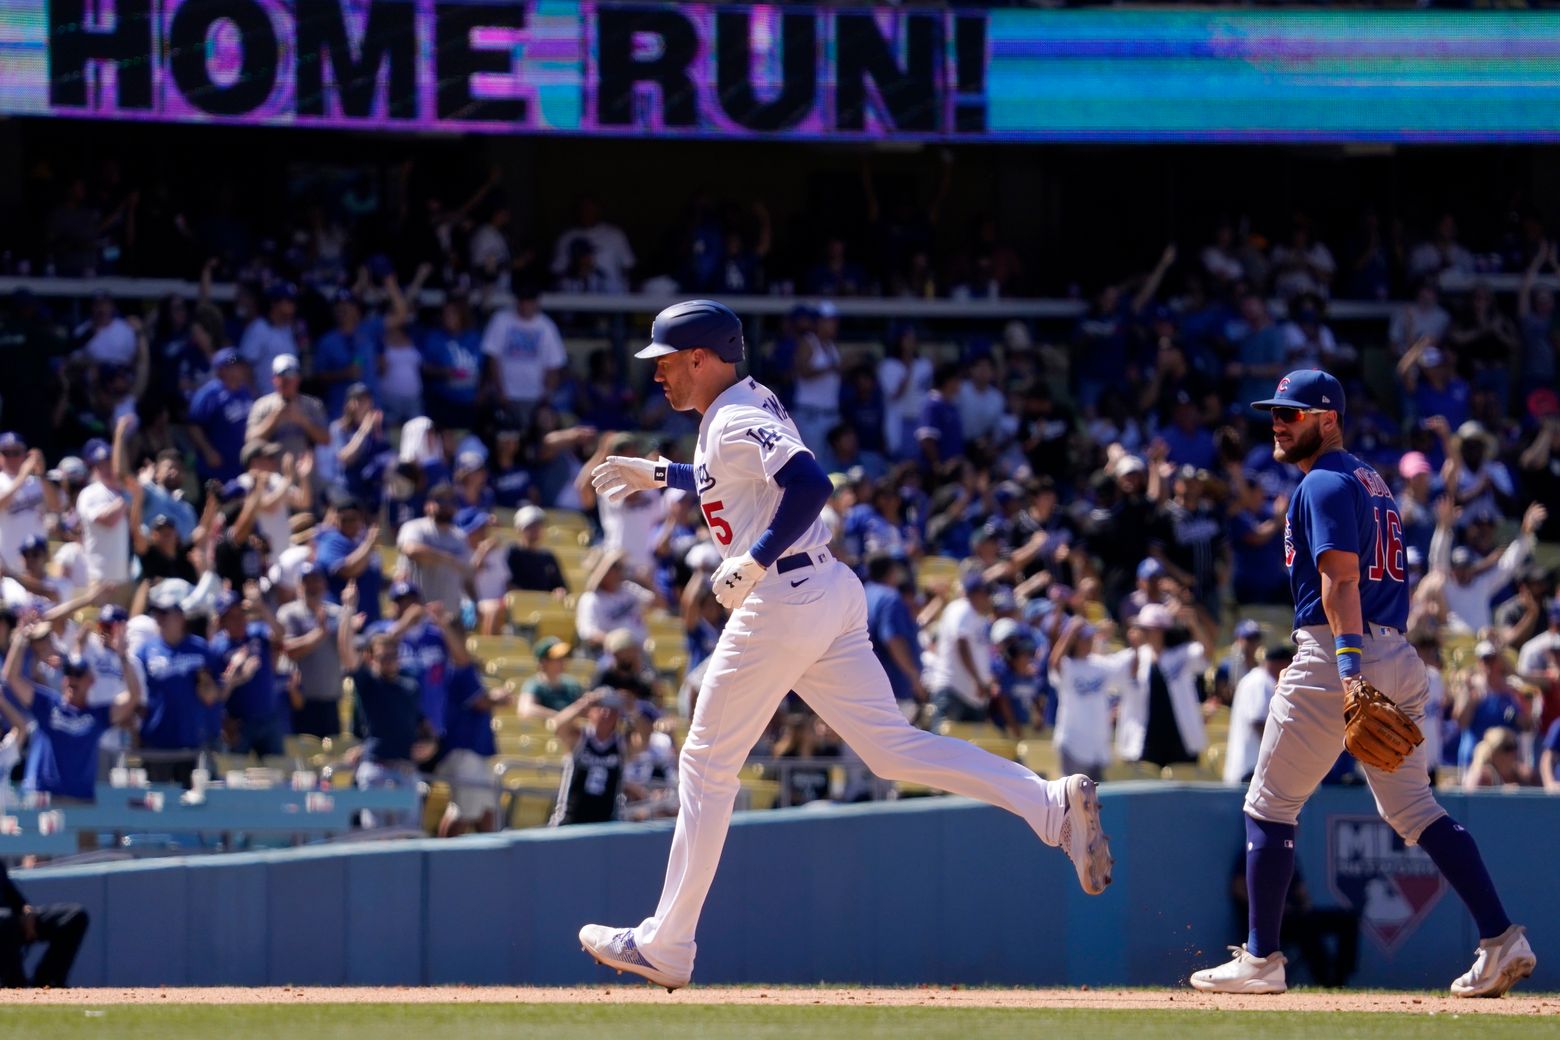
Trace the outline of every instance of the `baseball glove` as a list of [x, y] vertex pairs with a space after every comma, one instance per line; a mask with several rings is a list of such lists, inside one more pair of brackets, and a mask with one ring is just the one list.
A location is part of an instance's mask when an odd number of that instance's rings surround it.
[[1395, 703], [1362, 677], [1355, 677], [1346, 683], [1344, 747], [1363, 764], [1388, 772], [1394, 772], [1424, 739], [1420, 729]]

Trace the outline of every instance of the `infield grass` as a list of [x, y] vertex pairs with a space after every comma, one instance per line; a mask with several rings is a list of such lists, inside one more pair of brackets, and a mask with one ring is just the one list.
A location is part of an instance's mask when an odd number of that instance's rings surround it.
[[1287, 1040], [1300, 1037], [1333, 1040], [1428, 1040], [1476, 1035], [1482, 1040], [1522, 1040], [1560, 1036], [1560, 1024], [1553, 1018], [1534, 1016], [1320, 1012], [1262, 1012], [864, 1007], [808, 1007], [732, 1005], [666, 1007], [487, 1004], [233, 1005], [173, 1005], [16, 1007], [0, 1008], [0, 1036], [42, 1040], [378, 1040], [397, 1037], [456, 1038], [460, 1040], [490, 1040], [537, 1037], [586, 1040], [732, 1040], [890, 1040], [1004, 1040], [1010, 1038], [1169, 1040]]

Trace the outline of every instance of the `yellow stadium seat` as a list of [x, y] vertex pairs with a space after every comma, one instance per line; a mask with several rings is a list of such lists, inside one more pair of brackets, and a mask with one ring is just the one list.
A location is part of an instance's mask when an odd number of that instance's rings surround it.
[[970, 739], [970, 743], [992, 754], [1009, 761], [1018, 761], [1019, 742], [1009, 738], [998, 736], [981, 736]]
[[1198, 763], [1178, 763], [1164, 766], [1160, 772], [1160, 777], [1165, 780], [1182, 782], [1195, 781], [1203, 782], [1215, 781], [1219, 778], [1209, 770]]
[[940, 583], [950, 584], [956, 582], [959, 576], [959, 561], [951, 557], [939, 556], [926, 556], [916, 564], [916, 569], [918, 584], [923, 588]]
[[555, 796], [549, 796], [536, 793], [522, 791], [511, 794], [508, 818], [508, 826], [512, 829], [522, 829], [546, 826], [550, 821], [556, 801]]
[[423, 830], [430, 835], [437, 835], [440, 823], [450, 801], [451, 789], [445, 781], [435, 780], [430, 784], [424, 804], [421, 825]]
[[553, 528], [570, 529], [580, 532], [589, 532], [589, 522], [584, 513], [575, 510], [551, 508], [546, 510], [547, 525]]
[[1045, 778], [1055, 778], [1061, 775], [1059, 757], [1051, 740], [1043, 739], [1032, 739], [1019, 744], [1017, 750], [1018, 760], [1023, 762], [1028, 768]]
[[1162, 771], [1157, 767], [1149, 763], [1137, 762], [1119, 762], [1112, 764], [1105, 769], [1103, 777], [1105, 781], [1127, 781], [1136, 780], [1159, 779]]
[[777, 781], [758, 779], [742, 779], [741, 788], [747, 795], [749, 809], [757, 810], [766, 810], [774, 808], [779, 798], [780, 785]]
[[554, 636], [572, 645], [577, 644], [577, 635], [574, 614], [569, 610], [556, 609], [548, 611], [531, 613], [525, 624], [534, 632], [537, 639]]

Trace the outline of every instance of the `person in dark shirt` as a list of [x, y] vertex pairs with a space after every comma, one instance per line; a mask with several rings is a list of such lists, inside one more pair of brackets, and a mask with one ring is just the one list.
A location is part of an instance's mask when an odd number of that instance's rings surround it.
[[180, 542], [175, 522], [166, 514], [157, 514], [148, 525], [149, 533], [143, 533], [132, 515], [131, 533], [136, 553], [141, 565], [141, 580], [152, 584], [164, 578], [177, 577], [194, 584], [198, 581], [199, 575], [187, 555], [189, 547]]
[[623, 703], [617, 692], [607, 687], [598, 687], [561, 711], [556, 718], [556, 733], [572, 749], [560, 786], [557, 805], [549, 826], [604, 822], [616, 819], [625, 763], [626, 745], [620, 733]]
[[542, 545], [546, 519], [545, 511], [535, 506], [525, 506], [517, 512], [515, 522], [520, 541], [509, 548], [507, 556], [511, 589], [551, 592], [560, 599], [568, 594], [567, 582], [556, 555]]
[[[0, 859], [0, 985], [9, 988], [39, 987], [62, 988], [68, 986], [68, 976], [89, 924], [88, 914], [80, 905], [65, 903], [32, 906], [9, 876], [4, 861]], [[27, 978], [23, 955], [26, 948], [34, 943], [47, 946], [31, 979]]]
[[[343, 621], [338, 627], [338, 650], [343, 671], [353, 679], [357, 708], [365, 734], [355, 782], [359, 788], [417, 788], [417, 764], [430, 760], [436, 748], [433, 733], [422, 713], [422, 687], [416, 677], [400, 672], [400, 643], [388, 622], [366, 628], [363, 637], [365, 653], [361, 654], [354, 624], [360, 596], [355, 583], [348, 583], [342, 594]], [[402, 813], [363, 813], [364, 827], [409, 825], [413, 822]]]

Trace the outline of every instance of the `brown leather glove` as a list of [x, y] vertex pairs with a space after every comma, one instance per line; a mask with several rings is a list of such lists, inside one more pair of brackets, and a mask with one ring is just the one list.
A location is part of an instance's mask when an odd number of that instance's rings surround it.
[[1419, 727], [1393, 702], [1362, 676], [1347, 680], [1345, 707], [1345, 748], [1363, 764], [1388, 772], [1394, 772], [1424, 739]]

